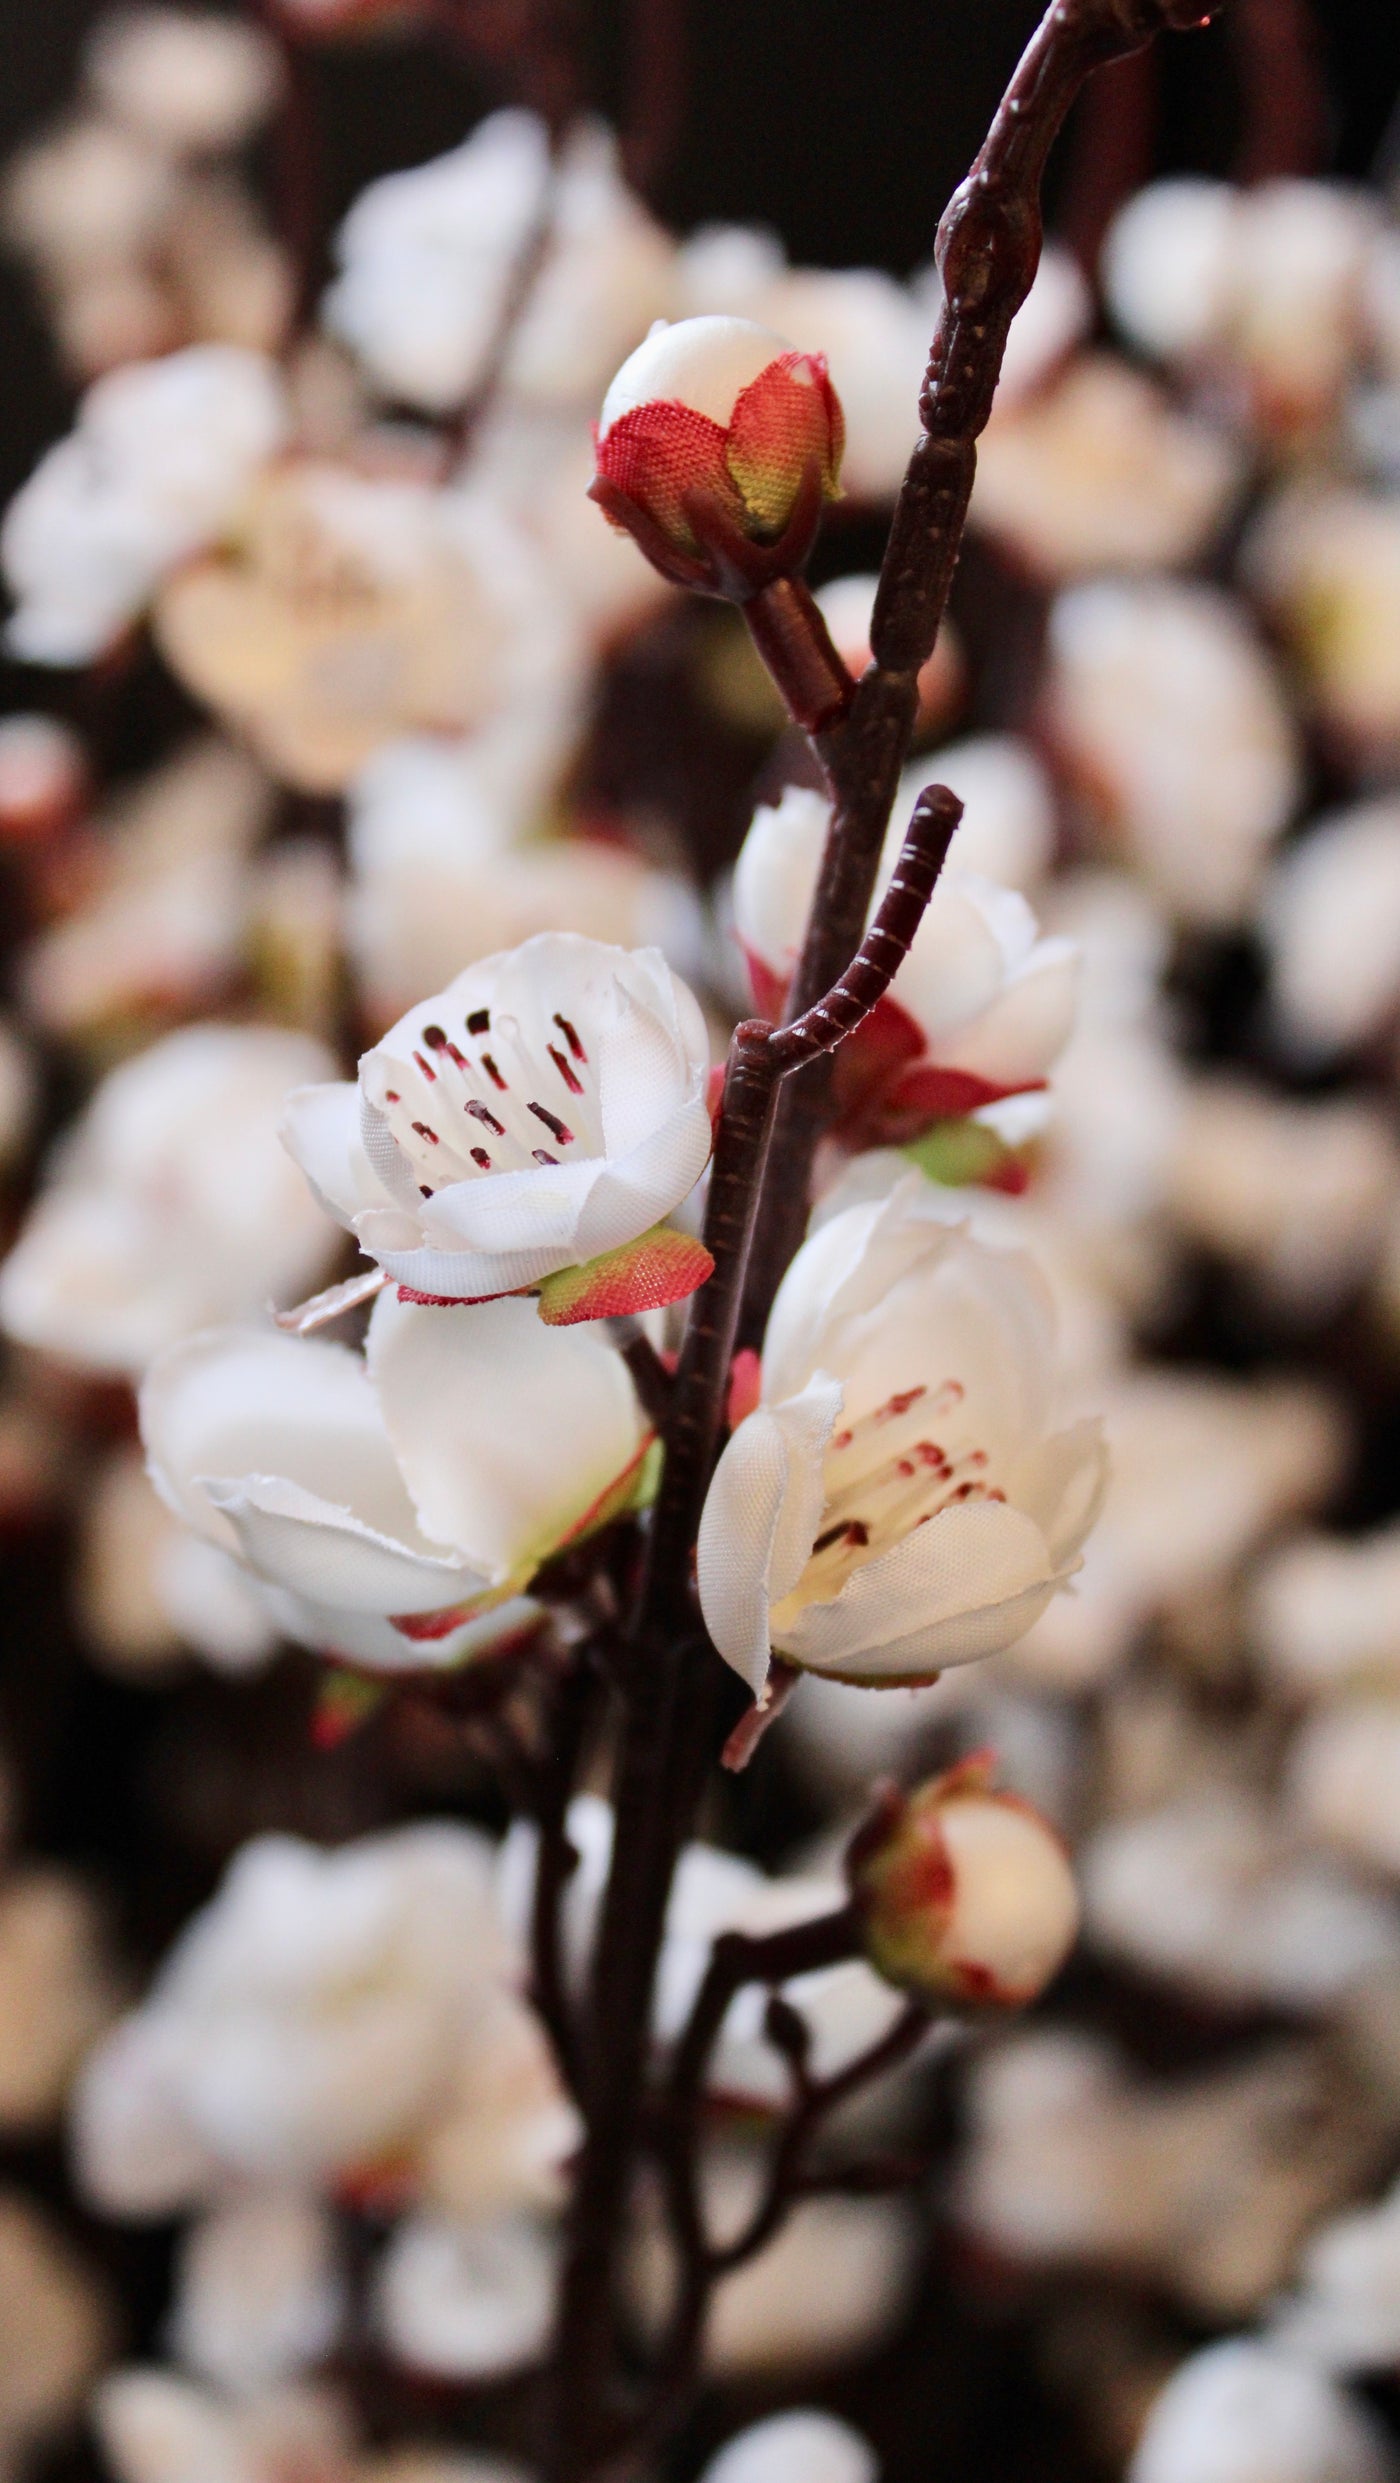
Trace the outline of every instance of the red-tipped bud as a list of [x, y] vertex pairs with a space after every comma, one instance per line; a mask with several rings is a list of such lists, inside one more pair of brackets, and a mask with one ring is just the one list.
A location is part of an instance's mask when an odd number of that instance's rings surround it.
[[660, 322], [618, 372], [605, 398], [597, 434], [597, 471], [590, 493], [613, 523], [632, 534], [657, 570], [674, 583], [741, 601], [802, 567], [813, 545], [824, 502], [838, 495], [845, 422], [822, 356], [796, 352], [775, 332], [738, 317], [702, 316], [669, 325]]
[[847, 1859], [852, 1892], [863, 1921], [866, 1956], [886, 1980], [923, 1996], [1016, 2008], [1036, 1998], [1057, 1972], [1074, 1942], [1079, 1913], [1077, 1890], [1063, 1845], [1045, 1820], [1020, 1797], [994, 1789], [994, 1760], [979, 1753], [906, 1796], [891, 1786], [854, 1839]]

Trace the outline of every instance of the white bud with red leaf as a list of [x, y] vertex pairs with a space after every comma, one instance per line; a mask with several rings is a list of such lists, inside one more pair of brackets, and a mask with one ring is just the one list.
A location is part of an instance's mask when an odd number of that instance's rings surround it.
[[1062, 1966], [1077, 1933], [1079, 1910], [1074, 1877], [1061, 1840], [1036, 1810], [1018, 1795], [996, 1789], [994, 1757], [978, 1753], [907, 1795], [891, 1787], [851, 1844], [848, 1869], [868, 1959], [887, 1980], [924, 1997], [1019, 2007], [1036, 1998]]
[[801, 567], [811, 549], [825, 501], [838, 495], [845, 422], [822, 355], [798, 352], [780, 335], [750, 320], [708, 315], [657, 326], [617, 373], [604, 400], [597, 436], [597, 471], [591, 492], [611, 521], [633, 534], [655, 567], [676, 584], [740, 598]]

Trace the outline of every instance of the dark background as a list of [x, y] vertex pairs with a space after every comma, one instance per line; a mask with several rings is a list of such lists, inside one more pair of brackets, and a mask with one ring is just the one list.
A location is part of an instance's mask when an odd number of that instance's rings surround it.
[[[1000, 89], [1039, 13], [1037, 0], [690, 0], [677, 3], [687, 51], [681, 135], [654, 195], [659, 211], [683, 228], [713, 218], [759, 219], [779, 228], [794, 258], [816, 265], [880, 264], [902, 271], [928, 258], [940, 207], [974, 153]], [[332, 129], [331, 204], [338, 213], [372, 175], [447, 148], [497, 97], [438, 47], [407, 43], [340, 46], [319, 60]], [[1315, 0], [1314, 16], [1331, 106], [1331, 169], [1357, 179], [1372, 170], [1400, 89], [1400, 11], [1388, 0]], [[105, 0], [0, 0], [0, 158], [73, 94], [78, 47]], [[1233, 45], [1223, 24], [1201, 36], [1160, 46], [1157, 164], [1223, 171], [1231, 161], [1239, 121]], [[68, 400], [23, 276], [4, 264], [0, 272], [0, 495], [7, 500], [47, 441], [66, 423]], [[626, 48], [623, 0], [583, 0], [601, 95], [618, 97]], [[1074, 161], [1073, 130], [1060, 164]]]

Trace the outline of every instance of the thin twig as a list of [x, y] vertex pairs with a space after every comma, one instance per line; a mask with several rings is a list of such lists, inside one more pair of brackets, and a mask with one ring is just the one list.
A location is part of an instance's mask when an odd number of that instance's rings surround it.
[[[919, 407], [922, 429], [897, 500], [871, 623], [872, 660], [845, 711], [811, 735], [833, 799], [833, 815], [801, 958], [789, 997], [790, 1014], [797, 1018], [832, 984], [856, 949], [870, 901], [885, 831], [916, 718], [918, 673], [933, 651], [956, 566], [975, 470], [977, 440], [990, 413], [1010, 324], [1034, 280], [1041, 240], [1040, 186], [1046, 159], [1070, 105], [1092, 72], [1139, 49], [1161, 31], [1205, 23], [1214, 0], [1054, 0], [1023, 55], [977, 159], [941, 218], [936, 249], [945, 293]], [[829, 1078], [818, 1063], [788, 1091], [779, 1108], [770, 1173], [751, 1258], [741, 1341], [758, 1345], [776, 1288], [805, 1227], [813, 1152], [827, 1111]]]

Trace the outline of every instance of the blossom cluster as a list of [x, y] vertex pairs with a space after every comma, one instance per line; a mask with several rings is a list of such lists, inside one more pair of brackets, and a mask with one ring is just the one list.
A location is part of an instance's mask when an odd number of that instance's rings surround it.
[[[445, 156], [373, 180], [333, 235], [331, 280], [305, 320], [289, 236], [268, 230], [250, 167], [306, 47], [394, 40], [428, 13], [375, 0], [275, 0], [265, 23], [145, 6], [98, 23], [73, 113], [10, 166], [0, 212], [83, 395], [0, 528], [25, 705], [0, 722], [0, 854], [17, 898], [0, 1043], [0, 1526], [50, 1670], [28, 1738], [4, 1711], [18, 1818], [0, 1860], [0, 2136], [67, 2147], [82, 2213], [177, 2241], [158, 2309], [128, 2319], [21, 2164], [0, 2189], [0, 2470], [89, 2412], [116, 2483], [524, 2483], [533, 2450], [509, 2408], [548, 2352], [581, 2107], [543, 2015], [531, 1916], [546, 1833], [516, 1799], [552, 1689], [576, 1662], [627, 1696], [621, 1625], [645, 1563], [685, 1322], [715, 1269], [705, 1211], [730, 1031], [789, 1010], [835, 807], [755, 662], [736, 613], [819, 558], [813, 609], [846, 673], [869, 663], [877, 582], [860, 563], [909, 455], [940, 279], [794, 267], [772, 234], [730, 225], [675, 239], [625, 180], [611, 131], [501, 108]], [[671, 2073], [718, 1943], [846, 1922], [851, 1953], [735, 1992], [715, 2038], [697, 2154], [703, 2212], [721, 2237], [751, 2223], [793, 2083], [853, 2075], [919, 2009], [937, 2026], [845, 2105], [837, 2134], [894, 2163], [938, 2122], [950, 2152], [931, 2195], [832, 2180], [715, 2284], [703, 2356], [733, 2436], [703, 2483], [874, 2483], [877, 2449], [807, 2397], [926, 2317], [929, 2236], [950, 2264], [948, 2334], [993, 2357], [1007, 2301], [1089, 2463], [1145, 2483], [1388, 2483], [1394, 2428], [1353, 2384], [1399, 2360], [1400, 1542], [1385, 1465], [1400, 1353], [1400, 517], [1400, 240], [1380, 201], [1330, 183], [1166, 180], [1120, 209], [1092, 280], [1053, 240], [1012, 331], [969, 519], [993, 626], [968, 592], [925, 666], [870, 918], [931, 778], [964, 804], [948, 862], [888, 990], [835, 1055], [810, 1222], [753, 1346], [735, 1355], [692, 1567], [715, 1677], [764, 1736], [741, 1800], [684, 1843], [666, 1916], [648, 2058]], [[592, 1788], [568, 1803], [558, 1974], [565, 2008], [583, 2006], [615, 1845], [612, 1807]], [[121, 708], [158, 672], [202, 723], [126, 775], [69, 677]], [[622, 2271], [638, 2339], [664, 2336], [676, 2279], [664, 2199], [642, 2185]], [[133, 1833], [151, 1846], [116, 1908], [83, 1876]], [[52, 1830], [51, 1744], [97, 1822]], [[449, 2400], [478, 2446], [441, 2446]]]

